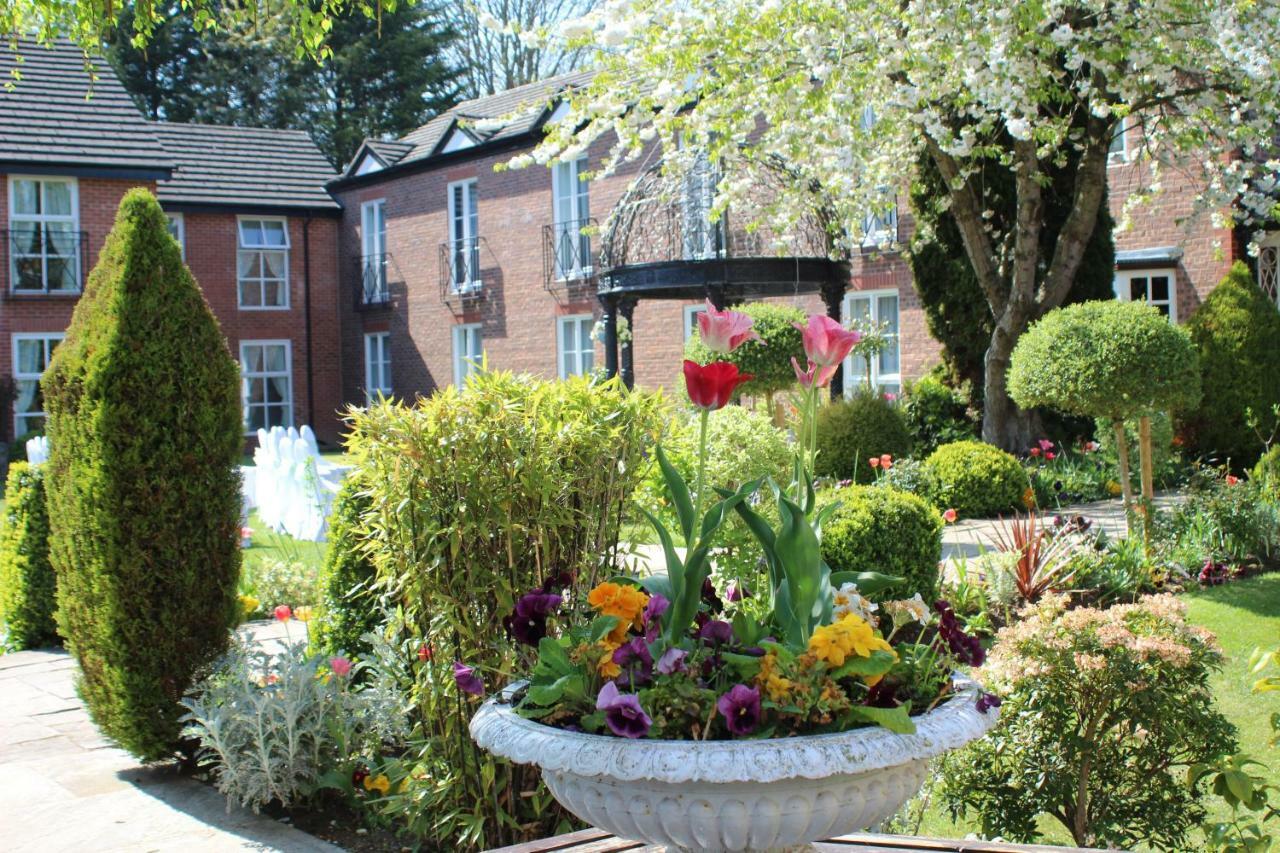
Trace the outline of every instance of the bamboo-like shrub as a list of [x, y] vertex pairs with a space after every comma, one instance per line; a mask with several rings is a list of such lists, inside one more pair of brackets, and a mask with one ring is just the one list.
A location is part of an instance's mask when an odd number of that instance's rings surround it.
[[380, 584], [397, 600], [419, 652], [415, 678], [422, 739], [418, 754], [406, 757], [403, 768], [409, 812], [397, 815], [435, 849], [442, 845], [487, 848], [551, 832], [560, 816], [532, 770], [503, 763], [473, 746], [466, 727], [479, 699], [460, 692], [452, 672], [455, 660], [475, 668], [490, 691], [500, 687], [506, 674], [528, 669], [531, 660], [505, 634], [503, 624], [519, 596], [561, 572], [573, 573], [572, 587], [578, 594], [613, 572], [621, 520], [661, 429], [660, 401], [655, 396], [629, 391], [615, 380], [594, 385], [586, 379], [550, 382], [501, 372], [480, 372], [461, 390], [447, 388], [413, 406], [384, 402], [354, 413], [351, 445], [370, 499], [364, 515], [365, 547], [376, 568]]

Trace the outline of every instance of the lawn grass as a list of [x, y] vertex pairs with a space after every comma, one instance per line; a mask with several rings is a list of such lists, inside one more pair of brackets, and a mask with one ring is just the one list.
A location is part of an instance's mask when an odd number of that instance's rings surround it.
[[[1280, 706], [1275, 694], [1255, 694], [1250, 690], [1255, 678], [1249, 671], [1249, 658], [1255, 648], [1270, 649], [1280, 645], [1280, 573], [1270, 573], [1216, 587], [1191, 590], [1185, 594], [1189, 621], [1207, 628], [1217, 636], [1226, 658], [1223, 670], [1212, 677], [1211, 683], [1219, 709], [1238, 728], [1240, 750], [1264, 762], [1268, 768], [1262, 772], [1272, 784], [1280, 785], [1280, 752], [1267, 746], [1271, 736], [1270, 717]], [[934, 801], [925, 811], [917, 834], [945, 838], [963, 838], [978, 831], [976, 823], [954, 820]], [[1041, 819], [1042, 843], [1071, 846], [1070, 836], [1060, 824], [1050, 819]], [[1221, 801], [1213, 800], [1210, 806], [1210, 820], [1224, 819], [1230, 812]]]
[[319, 567], [324, 557], [325, 543], [302, 541], [272, 530], [263, 523], [256, 510], [250, 513], [247, 526], [252, 528], [251, 547], [243, 551], [243, 564], [245, 573], [251, 577], [255, 567], [265, 560], [286, 560], [292, 562], [301, 562], [311, 566]]

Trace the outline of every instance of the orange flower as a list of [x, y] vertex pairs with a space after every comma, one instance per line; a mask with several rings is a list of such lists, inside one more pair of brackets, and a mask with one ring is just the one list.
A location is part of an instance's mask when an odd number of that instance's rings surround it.
[[891, 454], [882, 454], [879, 459], [881, 467], [885, 470], [889, 470], [893, 465], [893, 460]]
[[943, 512], [944, 521], [949, 524], [957, 521], [958, 517], [957, 509], [949, 508]]
[[640, 627], [643, 611], [649, 599], [648, 595], [635, 586], [603, 581], [588, 593], [588, 602], [599, 614], [615, 617], [619, 620], [618, 624], [610, 634], [609, 639], [617, 645], [623, 641], [629, 628]]
[[872, 457], [869, 459], [869, 463], [872, 468], [878, 468], [880, 464], [880, 457]]

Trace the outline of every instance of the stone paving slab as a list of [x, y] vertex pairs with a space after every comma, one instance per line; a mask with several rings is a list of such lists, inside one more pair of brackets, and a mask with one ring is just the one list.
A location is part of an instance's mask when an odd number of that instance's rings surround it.
[[[8, 853], [151, 853], [215, 853], [242, 850], [324, 853], [340, 849], [268, 817], [237, 808], [228, 810], [225, 798], [209, 786], [178, 774], [172, 767], [144, 767], [100, 736], [74, 692], [75, 662], [66, 652], [51, 650], [0, 655], [0, 849]], [[265, 640], [284, 636], [281, 627], [262, 624], [257, 630]]]

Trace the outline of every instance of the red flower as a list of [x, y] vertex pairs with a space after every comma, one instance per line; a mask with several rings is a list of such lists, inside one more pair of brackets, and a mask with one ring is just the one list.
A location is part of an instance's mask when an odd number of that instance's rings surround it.
[[891, 454], [884, 454], [879, 457], [881, 467], [886, 471], [892, 468], [893, 462]]
[[949, 508], [943, 512], [944, 521], [947, 523], [953, 523], [957, 521], [958, 517], [957, 509]]
[[686, 358], [683, 368], [688, 396], [695, 406], [711, 411], [720, 409], [727, 405], [735, 389], [741, 384], [753, 378], [753, 374], [740, 374], [737, 366], [727, 362], [713, 362], [707, 365], [700, 365]]
[[420, 661], [425, 662], [431, 660], [433, 656], [433, 650], [428, 644], [422, 643], [417, 651], [417, 656]]
[[880, 464], [880, 457], [872, 457], [868, 460], [871, 468], [878, 468]]
[[1039, 457], [1041, 454], [1041, 449], [1038, 447], [1030, 447], [1029, 453], [1031, 457]]
[[289, 621], [293, 615], [291, 608], [287, 605], [277, 605], [273, 612], [275, 619], [284, 622]]
[[1055, 452], [1051, 451], [1046, 451], [1044, 455], [1044, 459], [1051, 461], [1056, 458]]
[[809, 361], [821, 367], [829, 367], [841, 363], [848, 355], [854, 345], [860, 341], [862, 336], [859, 332], [847, 330], [839, 323], [824, 315], [809, 315], [807, 325], [793, 324], [802, 334], [804, 349]]
[[1228, 486], [1232, 486], [1236, 485], [1239, 481], [1238, 477], [1234, 475], [1228, 474], [1225, 479], [1225, 481]]
[[746, 341], [754, 339], [759, 340], [759, 335], [752, 330], [753, 319], [744, 313], [730, 310], [718, 311], [708, 299], [705, 310], [697, 314], [699, 336], [703, 344], [714, 353], [729, 353]]

